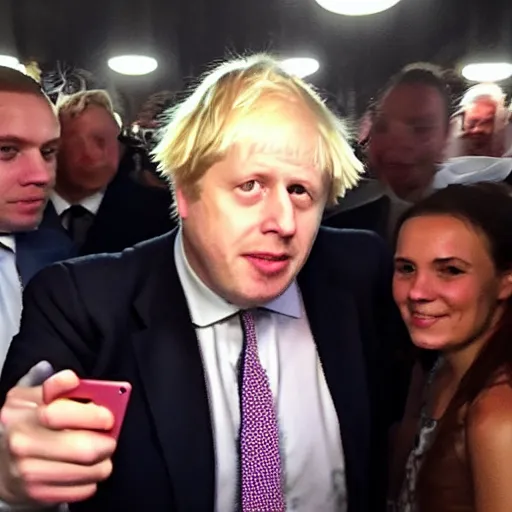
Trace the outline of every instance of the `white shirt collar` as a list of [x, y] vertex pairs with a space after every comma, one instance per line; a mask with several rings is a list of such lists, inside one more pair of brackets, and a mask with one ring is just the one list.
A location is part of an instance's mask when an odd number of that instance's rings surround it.
[[[104, 196], [104, 192], [100, 191], [84, 199], [77, 203], [82, 206], [95, 216], [98, 211]], [[53, 204], [57, 214], [60, 217], [71, 205], [68, 201], [63, 198], [54, 190], [50, 193], [50, 198]]]
[[1, 234], [3, 235], [0, 235], [0, 246], [3, 246], [9, 249], [14, 253], [16, 252], [16, 248], [15, 239], [14, 235], [5, 234]]
[[[219, 322], [238, 313], [240, 308], [228, 302], [216, 294], [203, 283], [189, 264], [184, 251], [181, 228], [176, 237], [174, 248], [174, 254], [178, 275], [186, 297], [193, 324], [199, 327], [205, 327]], [[280, 296], [260, 307], [274, 312], [299, 319], [302, 315], [302, 304], [297, 283], [294, 281]]]

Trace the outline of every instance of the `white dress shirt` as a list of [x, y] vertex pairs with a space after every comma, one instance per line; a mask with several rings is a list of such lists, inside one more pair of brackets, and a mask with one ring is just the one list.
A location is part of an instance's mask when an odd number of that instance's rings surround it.
[[22, 287], [16, 264], [15, 240], [13, 235], [1, 235], [0, 238], [0, 371], [3, 366], [12, 338], [18, 333], [20, 322], [22, 307]]
[[[65, 214], [62, 218], [62, 214], [72, 206], [67, 200], [61, 197], [58, 193], [53, 190], [50, 195], [50, 199], [52, 202], [57, 214], [61, 220], [64, 228], [68, 230], [69, 224], [69, 219]], [[94, 215], [96, 215], [98, 211], [104, 196], [104, 192], [100, 191], [88, 197], [77, 203], [73, 203], [73, 205], [80, 205]]]
[[[337, 416], [305, 313], [298, 287], [295, 281], [281, 296], [255, 312], [256, 329], [260, 361], [267, 373], [276, 404], [280, 431], [280, 441], [284, 474], [287, 511], [308, 512], [346, 512], [347, 503], [344, 458]], [[237, 492], [239, 484], [238, 441], [240, 417], [237, 367], [243, 343], [243, 333], [237, 307], [226, 302], [203, 284], [187, 262], [180, 232], [175, 242], [175, 261], [199, 342], [205, 373], [214, 437], [216, 465], [216, 512], [235, 512], [237, 508]]]

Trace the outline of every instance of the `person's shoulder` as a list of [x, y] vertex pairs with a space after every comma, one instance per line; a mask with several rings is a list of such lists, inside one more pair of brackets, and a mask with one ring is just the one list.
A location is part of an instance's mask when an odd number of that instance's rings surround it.
[[84, 256], [63, 261], [50, 265], [39, 272], [29, 283], [29, 288], [38, 288], [46, 284], [55, 286], [63, 279], [70, 279], [77, 283], [101, 283], [103, 288], [132, 280], [141, 273], [152, 270], [162, 262], [163, 265], [168, 258], [173, 256], [173, 242], [176, 234], [172, 232], [141, 243], [117, 253], [107, 253]]
[[468, 440], [472, 449], [484, 450], [489, 453], [499, 451], [508, 447], [512, 452], [512, 383], [510, 378], [499, 378], [494, 384], [483, 391], [471, 405], [468, 412], [467, 430], [468, 434]]
[[347, 286], [362, 290], [388, 277], [392, 266], [391, 252], [382, 238], [377, 234], [370, 231], [321, 227], [309, 258], [307, 268], [315, 272], [326, 273], [342, 282]]
[[512, 467], [510, 462], [512, 458], [512, 384], [510, 375], [503, 371], [501, 375], [488, 385], [470, 405], [466, 426], [466, 440], [468, 464], [474, 484], [474, 491], [475, 509], [481, 510], [504, 511], [512, 511], [512, 488], [510, 484], [512, 477]]
[[361, 261], [367, 262], [372, 260], [379, 261], [383, 256], [387, 257], [390, 253], [385, 241], [376, 233], [372, 231], [351, 229], [347, 229], [331, 228], [322, 226], [319, 230], [315, 246], [319, 252], [326, 252], [338, 259], [340, 258], [344, 260], [352, 258]]

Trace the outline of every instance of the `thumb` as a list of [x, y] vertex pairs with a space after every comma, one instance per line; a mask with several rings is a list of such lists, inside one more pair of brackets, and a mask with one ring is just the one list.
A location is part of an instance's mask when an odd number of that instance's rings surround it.
[[64, 370], [52, 376], [43, 382], [43, 401], [48, 404], [59, 398], [63, 395], [77, 388], [80, 383], [79, 377], [72, 370]]
[[17, 386], [20, 387], [34, 387], [40, 385], [54, 373], [54, 369], [50, 363], [46, 361], [41, 361], [31, 368], [27, 374], [26, 374], [18, 381]]

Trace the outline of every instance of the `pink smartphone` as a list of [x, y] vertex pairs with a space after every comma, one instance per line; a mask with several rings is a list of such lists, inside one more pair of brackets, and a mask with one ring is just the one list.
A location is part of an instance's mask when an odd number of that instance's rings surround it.
[[117, 440], [121, 429], [132, 389], [131, 384], [127, 382], [95, 380], [81, 379], [78, 387], [71, 391], [58, 397], [61, 398], [66, 398], [85, 403], [91, 402], [104, 407], [111, 411], [114, 416], [114, 424], [113, 429], [107, 433]]

